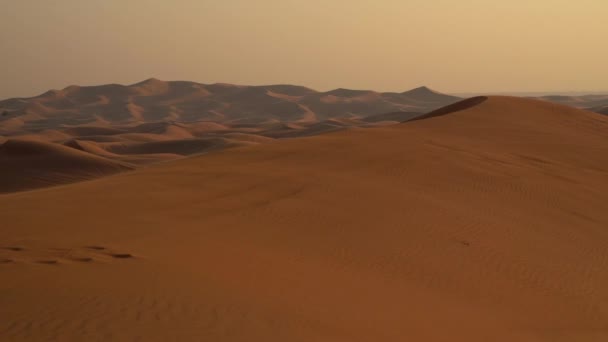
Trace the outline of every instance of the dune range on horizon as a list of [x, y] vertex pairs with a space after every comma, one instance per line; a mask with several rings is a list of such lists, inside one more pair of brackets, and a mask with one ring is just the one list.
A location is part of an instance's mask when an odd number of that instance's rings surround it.
[[[17, 98], [0, 101], [0, 145], [1, 149], [0, 164], [11, 165], [0, 170], [6, 186], [0, 185], [0, 193], [28, 190], [95, 178], [152, 164], [234, 147], [266, 143], [278, 139], [317, 135], [346, 129], [374, 127], [402, 122], [461, 99], [422, 87], [401, 93], [379, 93], [372, 91], [337, 89], [327, 92], [318, 92], [305, 87], [288, 85], [242, 86], [227, 84], [206, 85], [192, 82], [149, 79], [129, 86], [114, 84], [87, 87], [69, 86], [62, 90], [52, 90], [31, 98]], [[84, 172], [77, 167], [88, 163], [78, 160], [77, 156], [90, 160], [94, 159], [103, 164], [121, 167], [101, 167], [95, 172]], [[59, 158], [50, 151], [60, 151], [71, 158]], [[20, 147], [28, 146], [28, 153], [19, 154]], [[66, 147], [78, 150], [70, 152]]]
[[[152, 78], [129, 86], [114, 84], [94, 86], [70, 86], [60, 90], [51, 90], [32, 98], [16, 98], [0, 101], [0, 144], [8, 142], [0, 156], [0, 163], [8, 165], [0, 176], [12, 186], [0, 186], [0, 193], [34, 189], [96, 178], [153, 164], [235, 147], [271, 142], [277, 139], [304, 137], [357, 128], [370, 128], [395, 124], [422, 117], [427, 113], [462, 100], [458, 97], [440, 93], [424, 86], [400, 93], [382, 93], [366, 90], [336, 89], [323, 93], [302, 86], [288, 85], [246, 86], [227, 84], [206, 84], [184, 81], [163, 81]], [[606, 114], [607, 95], [583, 95], [579, 96], [545, 96], [540, 99]], [[78, 163], [76, 156], [114, 166], [101, 168], [95, 172], [83, 172], [76, 167]], [[14, 150], [19, 146], [29, 146], [29, 150], [37, 149], [39, 153], [21, 155]], [[72, 156], [67, 160], [43, 155], [60, 150]], [[65, 167], [70, 159], [75, 167]], [[79, 151], [74, 153], [63, 147], [69, 147]], [[26, 167], [26, 172], [12, 172]], [[47, 160], [41, 163], [29, 159]]]

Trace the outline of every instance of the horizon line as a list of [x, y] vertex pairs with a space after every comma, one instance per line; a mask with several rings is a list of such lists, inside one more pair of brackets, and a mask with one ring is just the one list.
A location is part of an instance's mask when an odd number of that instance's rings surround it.
[[608, 89], [604, 90], [532, 90], [528, 91], [524, 90], [470, 91], [446, 91], [426, 85], [417, 86], [403, 90], [378, 90], [367, 88], [349, 88], [340, 86], [326, 90], [321, 90], [305, 85], [294, 83], [279, 82], [275, 83], [259, 84], [248, 84], [225, 82], [203, 82], [180, 79], [165, 80], [154, 77], [150, 77], [143, 80], [128, 84], [111, 82], [109, 83], [99, 83], [82, 85], [74, 84], [69, 84], [61, 88], [51, 88], [43, 91], [37, 95], [25, 96], [0, 97], [0, 101], [11, 99], [26, 99], [40, 96], [50, 91], [60, 91], [74, 86], [81, 87], [91, 87], [107, 85], [118, 85], [128, 87], [155, 80], [163, 82], [190, 82], [205, 85], [216, 85], [221, 84], [245, 87], [253, 87], [276, 86], [284, 85], [285, 86], [298, 86], [322, 93], [341, 89], [357, 91], [370, 91], [380, 93], [402, 93], [422, 88], [426, 88], [446, 95], [459, 96], [499, 95], [520, 95], [524, 96], [529, 95], [546, 95], [544, 96], [557, 95], [608, 95]]

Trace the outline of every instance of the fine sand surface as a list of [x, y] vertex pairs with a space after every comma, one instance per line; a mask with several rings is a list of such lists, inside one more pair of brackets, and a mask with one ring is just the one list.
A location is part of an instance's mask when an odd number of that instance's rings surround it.
[[68, 147], [55, 144], [25, 140], [9, 140], [0, 145], [0, 193], [19, 191], [60, 184], [76, 182], [105, 176], [134, 169], [131, 165], [114, 161]]
[[458, 341], [591, 342], [608, 341], [608, 118], [594, 113], [531, 99], [491, 97], [470, 99], [411, 122], [368, 129], [353, 129], [319, 136], [278, 141], [195, 156], [90, 181], [38, 190], [0, 195], [0, 341]]

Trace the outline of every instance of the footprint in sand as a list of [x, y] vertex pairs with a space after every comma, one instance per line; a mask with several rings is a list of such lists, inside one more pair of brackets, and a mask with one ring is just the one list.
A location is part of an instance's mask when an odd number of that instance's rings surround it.
[[59, 261], [50, 259], [46, 260], [41, 260], [37, 261], [37, 263], [42, 264], [50, 265], [54, 265], [59, 264]]
[[11, 251], [18, 252], [22, 251], [25, 249], [22, 247], [18, 247], [12, 246], [14, 247], [3, 247], [3, 249]]
[[133, 254], [127, 253], [115, 253], [108, 251], [106, 247], [95, 245], [85, 246], [86, 249], [98, 251], [104, 251], [111, 252], [106, 254], [112, 257], [112, 258], [119, 259], [127, 259], [134, 258]]
[[74, 257], [76, 258], [72, 258], [71, 260], [79, 262], [87, 263], [89, 262], [93, 262], [94, 260], [93, 258], [89, 257]]
[[93, 245], [92, 246], [88, 246], [84, 247], [87, 249], [94, 250], [105, 250], [106, 248], [102, 246], [99, 246]]
[[[112, 259], [135, 259], [134, 255], [130, 253], [119, 252], [103, 246], [97, 245], [90, 245], [79, 248], [54, 248], [32, 249], [20, 246], [10, 246], [0, 247], [0, 250], [6, 250], [12, 252], [21, 252], [25, 251], [25, 253], [21, 254], [23, 261], [37, 264], [48, 265], [54, 265], [76, 263], [93, 263], [97, 261], [102, 262]], [[7, 255], [0, 257], [0, 264], [8, 264], [16, 262], [9, 253]]]
[[135, 257], [131, 254], [125, 253], [118, 253], [114, 254], [110, 254], [113, 258], [122, 259], [134, 258]]

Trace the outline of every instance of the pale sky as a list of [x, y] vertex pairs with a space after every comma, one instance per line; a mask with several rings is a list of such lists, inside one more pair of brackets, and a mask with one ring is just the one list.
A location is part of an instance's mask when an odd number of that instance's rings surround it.
[[422, 85], [446, 92], [555, 91], [608, 91], [608, 0], [247, 0], [0, 0], [0, 98], [36, 95], [50, 89], [60, 89], [72, 84], [87, 85], [110, 83], [130, 84], [152, 77], [168, 80], [188, 80], [206, 83], [222, 82], [255, 85], [285, 83], [303, 85], [319, 90], [328, 90], [339, 87], [385, 91], [402, 91]]

